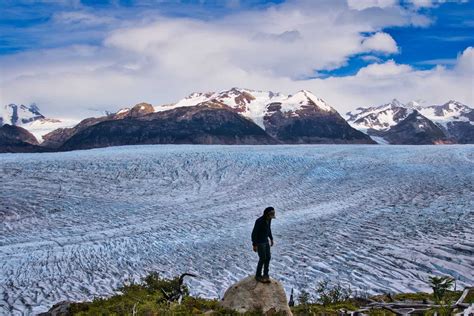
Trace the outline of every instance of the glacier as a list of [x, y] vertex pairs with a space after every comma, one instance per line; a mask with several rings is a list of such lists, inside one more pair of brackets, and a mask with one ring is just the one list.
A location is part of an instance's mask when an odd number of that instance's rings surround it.
[[255, 220], [267, 206], [275, 206], [277, 218], [271, 223], [275, 240], [269, 274], [282, 281], [287, 291], [312, 290], [320, 280], [350, 284], [353, 289], [365, 293], [429, 290], [427, 280], [430, 275], [448, 274], [456, 278], [458, 288], [474, 284], [474, 174], [474, 145], [433, 146], [333, 145], [235, 146], [175, 145], [150, 145], [118, 147], [59, 153], [24, 154], [0, 154], [0, 314], [33, 314], [47, 310], [53, 304], [62, 300], [87, 300], [113, 294], [116, 288], [128, 282], [137, 281], [149, 272], [156, 271], [168, 278], [184, 272], [194, 272], [200, 277], [186, 281], [193, 295], [218, 299], [232, 283], [254, 272], [258, 256], [252, 250], [250, 235]]

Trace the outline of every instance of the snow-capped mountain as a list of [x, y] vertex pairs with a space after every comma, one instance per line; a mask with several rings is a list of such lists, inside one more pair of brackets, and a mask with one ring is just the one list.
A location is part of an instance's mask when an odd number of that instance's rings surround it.
[[354, 127], [374, 137], [380, 137], [386, 131], [390, 130], [401, 123], [411, 114], [415, 111], [418, 113], [418, 117], [423, 121], [428, 120], [433, 123], [443, 131], [447, 140], [451, 142], [464, 143], [474, 143], [474, 110], [466, 105], [456, 101], [450, 101], [441, 105], [422, 106], [419, 102], [413, 101], [404, 104], [395, 99], [392, 102], [379, 106], [364, 108], [359, 108], [352, 112], [347, 112], [347, 121]]
[[[440, 127], [427, 118], [420, 114], [417, 110], [413, 110], [408, 116], [397, 124], [386, 130], [370, 130], [372, 137], [379, 141], [380, 139], [389, 144], [421, 145], [426, 144], [445, 144], [453, 142], [446, 135]], [[376, 136], [380, 137], [379, 140]]]
[[248, 89], [232, 88], [232, 89], [219, 92], [208, 92], [204, 93], [196, 92], [181, 100], [174, 104], [157, 107], [156, 110], [161, 111], [184, 106], [204, 105], [224, 106], [229, 107], [244, 116], [253, 120], [256, 124], [265, 129], [265, 117], [270, 113], [269, 107], [273, 104], [279, 103], [282, 113], [287, 113], [291, 112], [293, 116], [298, 116], [297, 111], [305, 108], [312, 107], [330, 113], [337, 112], [323, 100], [306, 90], [302, 90], [292, 95], [288, 95], [269, 91], [261, 91]]
[[466, 105], [456, 101], [450, 101], [441, 105], [433, 105], [420, 110], [423, 114], [438, 125], [446, 134], [450, 138], [461, 144], [474, 143], [474, 109], [473, 109]]
[[272, 137], [283, 143], [374, 143], [369, 137], [351, 127], [340, 115], [337, 111], [320, 98], [306, 90], [302, 90], [292, 95], [288, 95], [269, 91], [260, 91], [247, 89], [233, 88], [232, 89], [219, 92], [194, 93], [174, 104], [157, 107], [156, 111], [162, 111], [189, 106], [203, 106], [227, 108], [249, 119], [266, 131]]
[[386, 130], [397, 124], [406, 118], [413, 112], [413, 105], [407, 106], [396, 99], [394, 99], [390, 102], [379, 106], [365, 108], [359, 107], [353, 112], [347, 112], [347, 121], [354, 127], [365, 132], [370, 129], [379, 130]]
[[5, 105], [1, 108], [0, 125], [6, 124], [13, 125], [19, 125], [26, 124], [32, 122], [36, 120], [42, 119], [45, 117], [39, 112], [39, 108], [34, 104], [29, 106], [12, 104], [7, 104], [9, 105]]
[[457, 101], [450, 100], [444, 104], [440, 105], [434, 105], [423, 107], [420, 106], [417, 108], [422, 115], [446, 128], [448, 127], [448, 123], [453, 122], [461, 122], [461, 121], [474, 123], [470, 116], [473, 109], [468, 106]]
[[75, 120], [57, 119], [47, 118], [39, 112], [40, 110], [36, 104], [31, 104], [30, 106], [11, 104], [1, 106], [0, 126], [6, 124], [22, 127], [32, 133], [40, 143], [43, 141], [43, 136], [59, 128], [74, 126], [79, 121]]

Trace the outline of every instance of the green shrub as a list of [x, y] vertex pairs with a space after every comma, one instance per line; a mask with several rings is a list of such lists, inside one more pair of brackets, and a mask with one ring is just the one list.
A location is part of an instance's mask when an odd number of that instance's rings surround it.
[[434, 277], [430, 277], [430, 286], [431, 286], [433, 290], [433, 294], [435, 301], [439, 303], [440, 302], [444, 301], [445, 295], [448, 290], [452, 287], [454, 283], [454, 279], [452, 277], [448, 276], [443, 276], [439, 277], [435, 276]]
[[299, 293], [299, 294], [297, 299], [300, 305], [306, 305], [310, 304], [311, 298], [310, 294], [307, 291], [303, 290]]
[[330, 304], [342, 302], [349, 300], [352, 294], [352, 291], [350, 287], [344, 287], [339, 283], [333, 286], [330, 286], [328, 281], [320, 281], [316, 289], [316, 293], [318, 294], [318, 302], [325, 306]]

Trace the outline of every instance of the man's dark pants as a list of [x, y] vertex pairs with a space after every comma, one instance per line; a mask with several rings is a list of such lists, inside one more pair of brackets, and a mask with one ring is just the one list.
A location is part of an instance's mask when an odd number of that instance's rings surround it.
[[259, 260], [257, 266], [256, 276], [258, 277], [262, 276], [262, 266], [263, 268], [263, 274], [264, 276], [268, 276], [269, 272], [269, 264], [271, 257], [270, 249], [270, 245], [267, 241], [267, 243], [263, 243], [257, 244], [257, 251], [259, 258]]

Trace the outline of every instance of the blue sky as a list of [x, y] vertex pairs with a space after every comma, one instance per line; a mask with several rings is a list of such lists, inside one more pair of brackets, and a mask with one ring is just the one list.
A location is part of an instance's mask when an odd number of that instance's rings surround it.
[[[232, 1], [220, 0], [159, 0], [153, 1], [117, 0], [119, 1], [101, 0], [59, 1], [1, 0], [0, 5], [0, 32], [1, 36], [0, 43], [0, 54], [4, 55], [37, 48], [49, 48], [72, 43], [63, 33], [54, 29], [54, 16], [59, 13], [73, 11], [93, 11], [101, 14], [114, 16], [126, 19], [131, 19], [135, 16], [156, 11], [164, 15], [172, 17], [189, 17], [206, 20], [244, 10], [260, 10], [284, 1], [282, 0], [265, 1], [261, 0]], [[89, 27], [91, 36], [86, 38], [80, 37], [73, 43], [82, 43], [95, 44], [104, 38], [106, 28]], [[70, 34], [82, 31], [80, 30], [70, 30]], [[56, 37], [45, 41], [45, 37]]]
[[[134, 15], [144, 11], [158, 10], [168, 16], [183, 17], [191, 17], [199, 19], [212, 19], [218, 16], [229, 14], [244, 10], [260, 10], [285, 1], [281, 0], [266, 1], [262, 0], [231, 1], [219, 0], [145, 1], [123, 0], [116, 1], [104, 0], [61, 1], [53, 2], [41, 1], [3, 0], [0, 5], [0, 9], [4, 13], [0, 17], [0, 54], [4, 55], [38, 48], [55, 47], [71, 43], [70, 39], [59, 31], [55, 38], [54, 29], [49, 27], [54, 16], [59, 12], [72, 10], [91, 10], [127, 19]], [[440, 62], [449, 65], [464, 48], [474, 45], [474, 0], [466, 2], [451, 2], [441, 3], [433, 7], [424, 8], [420, 11], [434, 19], [429, 27], [399, 27], [387, 28], [383, 30], [394, 38], [401, 48], [400, 53], [392, 57], [396, 62], [410, 64], [415, 67], [424, 68], [433, 67], [435, 62]], [[343, 75], [354, 74], [361, 67], [368, 65], [358, 56], [354, 56], [348, 65], [326, 73], [334, 75]], [[80, 37], [74, 37], [76, 43], [96, 44], [103, 39], [107, 28], [90, 27], [90, 36]], [[84, 30], [73, 30], [70, 32], [79, 33]], [[53, 37], [48, 40], [44, 37]]]
[[[438, 64], [442, 64], [448, 67], [452, 66], [458, 54], [466, 48], [474, 45], [474, 1], [464, 2], [466, 3], [452, 2], [442, 3], [434, 7], [421, 9], [422, 12], [433, 19], [432, 23], [427, 27], [390, 27], [383, 30], [391, 35], [400, 47], [400, 53], [390, 57], [398, 63], [409, 64], [417, 68], [422, 69], [433, 68]], [[351, 58], [350, 62], [347, 66], [328, 72], [324, 73], [328, 75], [336, 75], [340, 76], [354, 74], [362, 67], [368, 64], [358, 56]]]
[[[84, 0], [2, 0], [0, 4], [0, 68], [6, 75], [0, 79], [1, 102], [39, 102], [57, 112], [65, 100], [74, 99], [79, 84], [86, 91], [89, 84], [97, 78], [89, 70], [97, 71], [102, 77], [105, 69], [111, 74], [101, 82], [109, 93], [124, 87], [137, 96], [124, 96], [124, 103], [151, 98], [150, 102], [165, 103], [178, 99], [195, 90], [214, 90], [237, 85], [252, 88], [291, 91], [298, 87], [311, 89], [344, 109], [383, 101], [380, 93], [362, 97], [364, 86], [372, 75], [409, 76], [414, 82], [431, 73], [433, 82], [442, 75], [448, 78], [461, 74], [468, 81], [462, 90], [451, 90], [452, 96], [466, 102], [472, 102], [472, 93], [467, 89], [472, 82], [469, 66], [474, 38], [474, 1], [452, 1], [444, 2], [425, 0], [404, 1], [390, 0], [246, 0], [145, 0], [141, 1], [123, 0], [112, 1]], [[43, 91], [53, 70], [71, 77], [72, 84], [63, 88], [72, 92], [59, 95], [56, 90], [47, 95]], [[439, 103], [451, 93], [448, 89], [434, 98], [427, 98], [421, 87], [405, 94], [400, 86], [385, 97], [417, 98]], [[98, 108], [116, 106], [117, 98], [94, 97], [89, 91], [90, 100], [81, 96], [81, 101]], [[159, 84], [169, 82], [165, 92], [142, 88], [143, 75]], [[26, 96], [20, 87], [25, 84], [33, 85], [31, 95]], [[354, 94], [340, 99], [338, 88]], [[203, 73], [207, 74], [208, 81], [196, 80]], [[216, 75], [215, 69], [225, 69], [229, 72]], [[175, 74], [183, 71], [181, 67], [194, 74]], [[243, 46], [236, 46], [233, 38], [242, 42]], [[174, 77], [171, 83], [160, 76]], [[199, 63], [184, 65], [194, 59]], [[72, 108], [81, 108], [78, 101]]]

